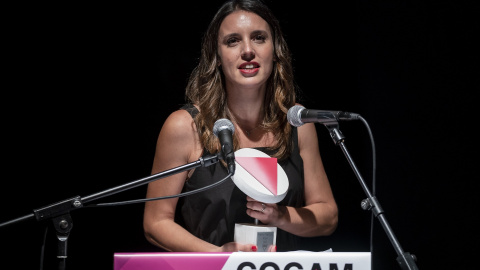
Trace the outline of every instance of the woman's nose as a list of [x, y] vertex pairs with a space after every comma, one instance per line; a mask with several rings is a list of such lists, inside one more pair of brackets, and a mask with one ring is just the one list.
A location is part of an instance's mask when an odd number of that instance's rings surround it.
[[251, 46], [248, 44], [246, 44], [243, 48], [241, 56], [242, 58], [242, 60], [249, 61], [253, 60], [255, 57], [255, 53]]

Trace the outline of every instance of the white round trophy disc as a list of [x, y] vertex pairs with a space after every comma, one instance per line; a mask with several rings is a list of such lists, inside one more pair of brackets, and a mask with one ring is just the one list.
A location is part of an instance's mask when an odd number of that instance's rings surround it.
[[286, 174], [282, 167], [277, 162], [277, 158], [272, 158], [263, 152], [252, 148], [244, 148], [236, 151], [235, 154], [235, 165], [236, 163], [235, 174], [231, 177], [237, 187], [245, 194], [258, 201], [266, 203], [277, 203], [284, 199], [286, 195], [289, 186], [289, 182]]

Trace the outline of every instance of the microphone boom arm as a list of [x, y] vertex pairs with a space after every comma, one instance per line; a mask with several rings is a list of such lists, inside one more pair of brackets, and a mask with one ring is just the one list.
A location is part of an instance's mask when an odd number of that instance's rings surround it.
[[57, 257], [59, 260], [58, 269], [62, 270], [65, 269], [67, 254], [67, 241], [71, 230], [73, 226], [73, 222], [69, 211], [82, 208], [85, 203], [121, 192], [163, 178], [191, 169], [199, 167], [207, 167], [218, 162], [221, 158], [219, 154], [201, 157], [196, 161], [186, 164], [152, 175], [118, 186], [90, 195], [83, 197], [77, 196], [67, 199], [39, 208], [33, 210], [33, 213], [8, 221], [0, 223], [0, 228], [29, 219], [36, 218], [38, 222], [47, 219], [51, 219], [55, 228], [58, 241]]
[[368, 199], [364, 199], [361, 203], [362, 210], [371, 210], [374, 215], [379, 221], [398, 255], [397, 260], [402, 270], [419, 270], [415, 262], [416, 258], [414, 255], [407, 252], [404, 252], [400, 244], [396, 238], [389, 224], [384, 215], [384, 212], [377, 198], [371, 194], [371, 193], [349, 153], [344, 143], [345, 138], [339, 129], [339, 124], [335, 120], [334, 122], [324, 123], [329, 132], [331, 137], [336, 145], [339, 145], [348, 162], [352, 168], [364, 191]]

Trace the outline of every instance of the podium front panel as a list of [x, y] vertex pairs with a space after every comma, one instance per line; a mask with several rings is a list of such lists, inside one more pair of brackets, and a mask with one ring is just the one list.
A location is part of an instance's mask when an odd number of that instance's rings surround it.
[[294, 252], [235, 252], [231, 253], [227, 252], [215, 253], [179, 252], [122, 253], [114, 253], [114, 270], [190, 270], [252, 270], [267, 269], [290, 270], [309, 269], [371, 270], [371, 252], [318, 252], [296, 251]]

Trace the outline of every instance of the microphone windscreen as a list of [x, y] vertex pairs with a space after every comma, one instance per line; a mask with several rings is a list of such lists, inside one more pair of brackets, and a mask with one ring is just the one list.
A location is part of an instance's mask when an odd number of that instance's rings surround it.
[[303, 125], [304, 124], [301, 120], [301, 111], [305, 109], [305, 107], [299, 105], [295, 105], [289, 109], [287, 113], [287, 118], [289, 123], [293, 126], [298, 127]]
[[218, 119], [214, 124], [213, 131], [214, 135], [218, 137], [219, 132], [225, 129], [227, 129], [231, 131], [232, 135], [234, 134], [234, 130], [235, 130], [233, 123], [229, 120], [225, 118], [221, 118], [223, 119]]

